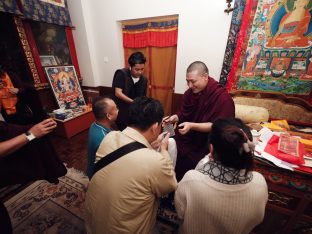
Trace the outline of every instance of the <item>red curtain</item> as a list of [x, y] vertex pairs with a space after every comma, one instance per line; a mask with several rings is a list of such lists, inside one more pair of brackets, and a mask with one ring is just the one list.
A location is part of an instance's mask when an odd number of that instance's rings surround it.
[[123, 44], [124, 48], [142, 48], [150, 46], [157, 47], [168, 47], [177, 45], [178, 27], [178, 19], [173, 19], [175, 20], [171, 20], [159, 22], [147, 22], [139, 24], [133, 25], [123, 25]]

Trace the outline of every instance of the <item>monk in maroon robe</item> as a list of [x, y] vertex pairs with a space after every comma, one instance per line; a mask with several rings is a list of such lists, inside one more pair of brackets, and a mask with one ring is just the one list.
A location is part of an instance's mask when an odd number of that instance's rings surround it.
[[192, 63], [187, 70], [186, 78], [189, 89], [184, 93], [181, 107], [178, 113], [167, 118], [165, 118], [164, 122], [178, 122], [178, 128], [175, 139], [176, 139], [178, 154], [177, 156], [176, 173], [177, 180], [182, 179], [183, 175], [189, 170], [194, 169], [197, 164], [208, 152], [208, 144], [209, 132], [213, 122], [221, 118], [235, 117], [235, 109], [233, 100], [224, 87], [208, 75], [208, 67], [203, 63], [198, 61]]

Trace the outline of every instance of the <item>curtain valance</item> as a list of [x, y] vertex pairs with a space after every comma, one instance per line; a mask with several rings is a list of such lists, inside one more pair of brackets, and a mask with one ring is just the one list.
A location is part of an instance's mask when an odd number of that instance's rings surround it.
[[18, 5], [16, 1], [17, 0], [3, 0], [1, 1], [0, 2], [0, 12], [5, 12], [10, 13], [17, 14], [21, 15], [22, 14], [19, 8], [18, 9]]
[[149, 46], [160, 47], [166, 47], [173, 46], [177, 45], [178, 27], [178, 19], [174, 19], [176, 20], [171, 20], [159, 22], [149, 22], [133, 25], [129, 25], [123, 24], [123, 46], [126, 48], [141, 48]]
[[22, 11], [25, 18], [37, 21], [66, 26], [72, 26], [70, 16], [67, 5], [67, 0], [20, 0], [21, 4]]

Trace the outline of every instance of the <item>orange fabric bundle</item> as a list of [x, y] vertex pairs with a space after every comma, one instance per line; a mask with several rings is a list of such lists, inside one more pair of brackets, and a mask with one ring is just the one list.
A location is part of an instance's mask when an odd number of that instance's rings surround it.
[[11, 93], [9, 90], [14, 87], [12, 83], [10, 78], [6, 72], [1, 78], [0, 83], [2, 83], [2, 87], [0, 87], [0, 109], [1, 111], [1, 106], [5, 109], [7, 114], [10, 115], [15, 114], [16, 112], [17, 95]]

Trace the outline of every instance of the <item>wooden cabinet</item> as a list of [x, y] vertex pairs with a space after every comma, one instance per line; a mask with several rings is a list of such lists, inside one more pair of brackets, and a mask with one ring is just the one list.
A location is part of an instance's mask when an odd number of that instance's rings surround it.
[[256, 161], [256, 171], [260, 172], [266, 179], [269, 190], [269, 199], [267, 204], [265, 217], [263, 222], [254, 230], [254, 233], [281, 233], [285, 234], [290, 233], [312, 233], [312, 175], [303, 173], [298, 171], [294, 172], [279, 168], [264, 164], [264, 163]]

